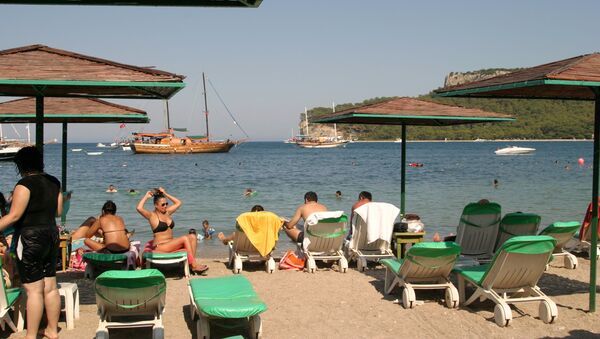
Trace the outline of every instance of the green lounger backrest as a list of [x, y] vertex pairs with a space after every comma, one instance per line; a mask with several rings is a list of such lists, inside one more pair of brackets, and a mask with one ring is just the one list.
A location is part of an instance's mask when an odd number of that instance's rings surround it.
[[328, 218], [319, 220], [318, 224], [314, 225], [305, 225], [305, 229], [306, 233], [316, 237], [325, 238], [336, 238], [345, 235], [347, 232], [348, 217], [344, 213], [340, 217], [336, 218]]
[[398, 270], [398, 274], [404, 279], [426, 279], [443, 277], [447, 277], [453, 267], [459, 255], [461, 250], [460, 246], [453, 242], [422, 242], [414, 245], [406, 252], [406, 256]]
[[541, 219], [539, 215], [531, 213], [514, 212], [516, 213], [507, 213], [502, 219], [499, 226], [498, 236], [496, 244], [496, 250], [507, 240], [515, 236], [536, 235]]
[[462, 213], [461, 221], [470, 226], [479, 227], [486, 227], [491, 226], [497, 223], [500, 218], [487, 225], [479, 225], [471, 223], [467, 220], [466, 220], [465, 216], [481, 215], [496, 214], [501, 215], [501, 207], [498, 203], [490, 202], [482, 204], [477, 202], [473, 202], [475, 203], [470, 203], [465, 206]]
[[[484, 282], [486, 278], [494, 268], [494, 267], [501, 256], [505, 256], [507, 254], [542, 255], [548, 255], [544, 262], [544, 266], [547, 262], [556, 245], [556, 241], [553, 237], [544, 235], [535, 235], [533, 236], [516, 236], [506, 241], [498, 250], [495, 254], [486, 272], [481, 278], [480, 282]], [[541, 271], [543, 271], [544, 267], [540, 267]]]
[[110, 263], [115, 262], [126, 261], [128, 257], [124, 254], [111, 254], [91, 252], [88, 252], [83, 254], [83, 258], [88, 261], [96, 262], [101, 263]]
[[[124, 309], [129, 309], [138, 307], [159, 296], [166, 292], [166, 281], [164, 275], [159, 271], [155, 269], [146, 269], [142, 270], [130, 271], [114, 270], [106, 271], [97, 277], [95, 281], [94, 287], [96, 294], [107, 302]], [[104, 294], [103, 289], [110, 289], [131, 290], [132, 298], [135, 296], [139, 303], [131, 304], [124, 304], [117, 300], [112, 300]], [[157, 291], [153, 295], [141, 296], [135, 295], [134, 290], [149, 288], [156, 287]]]
[[575, 221], [572, 221], [568, 222], [556, 222], [550, 225], [540, 232], [540, 234], [545, 235], [547, 235], [559, 233], [570, 233], [574, 234], [580, 228], [581, 224], [580, 222]]
[[557, 242], [556, 249], [562, 251], [562, 247], [568, 242], [581, 227], [581, 223], [576, 221], [571, 221], [569, 222], [556, 222], [550, 225], [540, 232], [541, 235], [549, 235], [555, 238]]

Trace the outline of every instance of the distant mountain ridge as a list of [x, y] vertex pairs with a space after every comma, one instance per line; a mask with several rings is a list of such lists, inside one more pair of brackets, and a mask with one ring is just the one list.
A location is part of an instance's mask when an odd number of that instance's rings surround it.
[[[558, 100], [493, 99], [453, 98], [432, 98], [431, 94], [419, 96], [420, 99], [472, 108], [478, 108], [488, 111], [509, 114], [515, 117], [517, 121], [509, 122], [453, 126], [443, 127], [425, 127], [411, 126], [408, 130], [408, 139], [415, 140], [442, 140], [446, 138], [452, 140], [503, 139], [591, 139], [593, 132], [593, 103], [588, 101]], [[393, 140], [401, 136], [401, 126], [355, 125], [337, 124], [338, 133], [350, 138], [361, 140]], [[518, 69], [486, 69], [470, 72], [453, 72], [447, 75], [444, 81], [446, 85], [456, 85], [466, 82], [476, 81], [511, 72]], [[349, 103], [336, 105], [336, 111], [376, 103], [390, 99], [393, 97], [376, 97], [357, 103]], [[332, 112], [332, 108], [324, 107], [315, 107], [308, 111], [310, 121], [314, 121], [318, 117]], [[330, 124], [314, 124], [310, 123], [311, 133], [329, 135], [332, 131]]]

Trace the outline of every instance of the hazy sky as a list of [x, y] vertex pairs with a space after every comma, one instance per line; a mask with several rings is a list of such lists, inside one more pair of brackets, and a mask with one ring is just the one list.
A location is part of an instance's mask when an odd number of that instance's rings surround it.
[[[40, 44], [134, 65], [149, 66], [186, 76], [187, 87], [170, 100], [172, 125], [200, 133], [204, 130], [201, 90], [201, 72], [206, 72], [227, 105], [253, 140], [275, 140], [289, 137], [292, 127], [296, 131], [303, 107], [330, 106], [333, 100], [337, 103], [356, 102], [378, 96], [416, 96], [441, 86], [446, 73], [496, 67], [526, 67], [588, 53], [599, 51], [600, 1], [497, 1], [303, 0], [299, 1], [265, 0], [258, 9], [47, 6], [24, 6], [0, 5], [0, 49]], [[219, 138], [242, 137], [210, 87], [208, 93], [212, 135]], [[72, 124], [69, 130], [71, 141], [109, 141], [125, 133], [115, 124], [92, 125]], [[163, 125], [163, 102], [147, 100], [123, 100], [118, 102], [147, 110], [151, 119], [150, 125], [128, 125], [128, 131], [159, 131]], [[59, 125], [47, 125], [46, 138], [60, 138]], [[8, 126], [4, 126], [5, 134], [12, 134]]]

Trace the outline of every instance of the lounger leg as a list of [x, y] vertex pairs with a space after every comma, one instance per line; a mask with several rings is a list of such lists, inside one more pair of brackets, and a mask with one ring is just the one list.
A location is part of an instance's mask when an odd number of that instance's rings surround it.
[[[463, 303], [464, 306], [466, 306], [472, 303], [480, 297], [484, 296], [483, 295], [482, 289], [478, 287], [474, 293], [472, 294], [470, 298]], [[463, 299], [465, 296], [463, 291], [463, 293]]]
[[10, 317], [8, 313], [5, 316], [5, 321], [9, 326], [12, 330], [12, 331], [16, 333], [17, 331], [18, 333], [17, 328]]
[[210, 331], [209, 322], [207, 317], [203, 315], [200, 315], [198, 320], [196, 321], [197, 337], [199, 339], [210, 339]]
[[260, 338], [262, 335], [262, 321], [259, 315], [255, 315], [257, 316], [250, 317], [250, 338]]
[[109, 339], [109, 333], [107, 328], [106, 327], [106, 323], [105, 321], [101, 321], [98, 328], [96, 332], [96, 338], [94, 339]]
[[459, 299], [459, 303], [464, 304], [465, 302], [465, 288], [466, 288], [464, 279], [461, 275], [457, 275], [458, 277], [458, 285]]
[[183, 261], [184, 269], [184, 274], [186, 278], [190, 278], [190, 272], [189, 263], [187, 259], [187, 258]]

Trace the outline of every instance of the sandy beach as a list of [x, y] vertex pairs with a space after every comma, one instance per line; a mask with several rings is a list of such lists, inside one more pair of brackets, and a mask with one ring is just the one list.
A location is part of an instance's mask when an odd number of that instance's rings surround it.
[[[277, 271], [272, 274], [265, 273], [260, 264], [247, 264], [243, 273], [251, 282], [269, 308], [263, 315], [263, 338], [391, 338], [401, 336], [411, 336], [433, 338], [475, 338], [479, 337], [498, 338], [597, 338], [600, 334], [600, 315], [587, 313], [588, 297], [589, 260], [580, 257], [580, 266], [575, 270], [567, 270], [556, 263], [542, 278], [539, 285], [557, 304], [560, 313], [556, 322], [548, 325], [538, 320], [538, 303], [521, 304], [513, 308], [513, 321], [508, 328], [500, 328], [493, 322], [493, 306], [492, 302], [477, 303], [467, 308], [449, 309], [443, 305], [443, 291], [417, 291], [417, 298], [425, 302], [410, 311], [405, 309], [397, 302], [401, 290], [395, 289], [393, 295], [385, 296], [383, 292], [384, 267], [372, 265], [364, 274], [352, 268], [346, 274], [338, 273], [336, 264], [331, 267], [321, 265], [319, 271], [314, 274], [292, 271]], [[187, 280], [170, 274], [167, 283], [168, 288], [164, 322], [166, 338], [195, 338], [195, 328], [190, 319]], [[58, 280], [78, 283], [81, 295], [81, 315], [74, 330], [66, 330], [63, 312], [60, 321], [60, 338], [93, 338], [98, 324], [92, 281], [84, 279], [82, 272], [59, 273]], [[111, 330], [110, 338], [150, 338], [152, 333], [149, 329]], [[246, 334], [245, 328], [231, 329], [232, 323], [219, 324], [215, 322], [210, 326], [214, 337]], [[211, 266], [208, 277], [231, 275], [225, 264], [226, 259], [206, 259], [201, 261]], [[21, 338], [25, 333], [13, 334], [4, 330], [0, 337]]]

